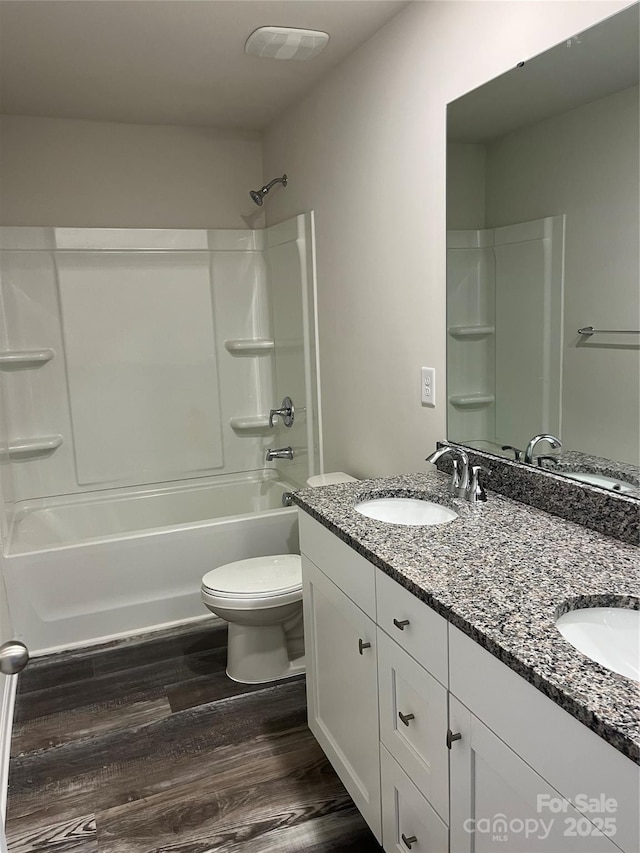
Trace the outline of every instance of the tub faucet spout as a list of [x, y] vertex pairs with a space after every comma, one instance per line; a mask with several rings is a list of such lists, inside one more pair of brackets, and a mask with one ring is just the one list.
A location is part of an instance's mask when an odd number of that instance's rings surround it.
[[274, 449], [270, 448], [267, 450], [266, 457], [267, 462], [271, 461], [274, 459], [287, 459], [292, 460], [294, 457], [294, 452], [291, 446], [286, 447]]

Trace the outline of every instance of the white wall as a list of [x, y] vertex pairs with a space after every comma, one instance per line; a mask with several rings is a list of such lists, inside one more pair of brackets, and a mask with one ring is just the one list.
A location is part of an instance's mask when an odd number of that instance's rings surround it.
[[515, 132], [488, 146], [487, 167], [487, 223], [493, 227], [561, 213], [566, 213], [562, 438], [566, 447], [638, 465], [638, 436], [640, 429], [640, 384], [637, 339], [603, 335], [588, 342], [577, 335], [577, 329], [587, 325], [609, 329], [637, 328], [640, 317], [640, 295], [637, 282], [639, 263], [638, 87], [633, 87]]
[[[263, 154], [265, 174], [288, 173], [290, 186], [270, 198], [266, 213], [270, 224], [312, 208], [316, 215], [321, 374], [326, 469], [344, 469], [360, 476], [419, 470], [426, 455], [446, 433], [445, 374], [445, 110], [447, 102], [629, 4], [625, 2], [425, 2], [409, 5], [305, 99], [275, 122], [265, 134]], [[438, 405], [434, 410], [420, 406], [419, 366], [435, 366], [438, 378]]]
[[0, 121], [0, 169], [1, 179], [0, 224], [18, 226], [201, 228], [260, 228], [263, 215], [250, 200], [247, 192], [262, 185], [261, 134], [192, 127], [161, 126], [3, 115]]
[[476, 230], [485, 228], [486, 180], [486, 145], [474, 143], [448, 143], [446, 152], [447, 162], [447, 229], [456, 230]]

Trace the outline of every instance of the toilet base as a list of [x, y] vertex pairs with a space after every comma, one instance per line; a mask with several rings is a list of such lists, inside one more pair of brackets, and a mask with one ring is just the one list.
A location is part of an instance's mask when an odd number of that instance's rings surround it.
[[287, 679], [306, 672], [306, 666], [304, 655], [300, 658], [290, 661], [287, 671], [270, 679], [261, 678], [256, 680], [250, 681], [246, 678], [239, 678], [230, 671], [227, 665], [226, 674], [228, 678], [239, 683], [252, 684], [258, 684]]
[[304, 654], [290, 658], [287, 651], [287, 639], [283, 625], [263, 626], [242, 625], [230, 622], [229, 627], [226, 672], [228, 677], [237, 682], [251, 684], [258, 684], [287, 678], [305, 671]]

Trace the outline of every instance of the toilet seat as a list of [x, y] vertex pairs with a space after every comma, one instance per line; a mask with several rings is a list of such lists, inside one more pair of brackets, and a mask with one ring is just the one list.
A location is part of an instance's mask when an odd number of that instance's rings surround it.
[[302, 599], [302, 588], [301, 559], [299, 555], [271, 555], [233, 562], [213, 569], [203, 577], [201, 591], [205, 603], [229, 608], [246, 609], [259, 609], [288, 604]]

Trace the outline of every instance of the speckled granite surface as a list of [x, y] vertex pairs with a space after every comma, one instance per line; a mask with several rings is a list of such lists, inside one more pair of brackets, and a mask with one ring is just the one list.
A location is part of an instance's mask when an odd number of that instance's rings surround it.
[[[597, 474], [617, 480], [634, 488], [633, 493], [636, 497], [640, 497], [640, 469], [634, 465], [587, 454], [575, 450], [571, 451], [564, 451], [558, 454], [558, 460], [557, 469], [560, 473], [564, 471], [573, 471], [591, 474]], [[552, 462], [549, 466], [549, 470], [555, 470]]]
[[[295, 503], [371, 562], [450, 621], [629, 758], [640, 763], [640, 685], [590, 660], [563, 639], [553, 623], [562, 610], [591, 603], [640, 607], [640, 549], [488, 491], [488, 502], [473, 506], [448, 494], [446, 475], [436, 472], [357, 482], [301, 491], [294, 496]], [[353, 508], [358, 499], [398, 495], [434, 500], [457, 510], [459, 518], [450, 523], [428, 527], [409, 527], [382, 523], [364, 517]]]
[[[512, 461], [478, 450], [464, 446], [473, 465], [482, 465], [490, 471], [481, 478], [484, 486], [515, 500], [524, 503], [622, 541], [637, 545], [640, 541], [640, 500], [634, 495], [622, 494], [564, 477], [550, 469], [545, 469]], [[437, 461], [438, 470], [451, 471], [450, 457], [446, 456]]]

